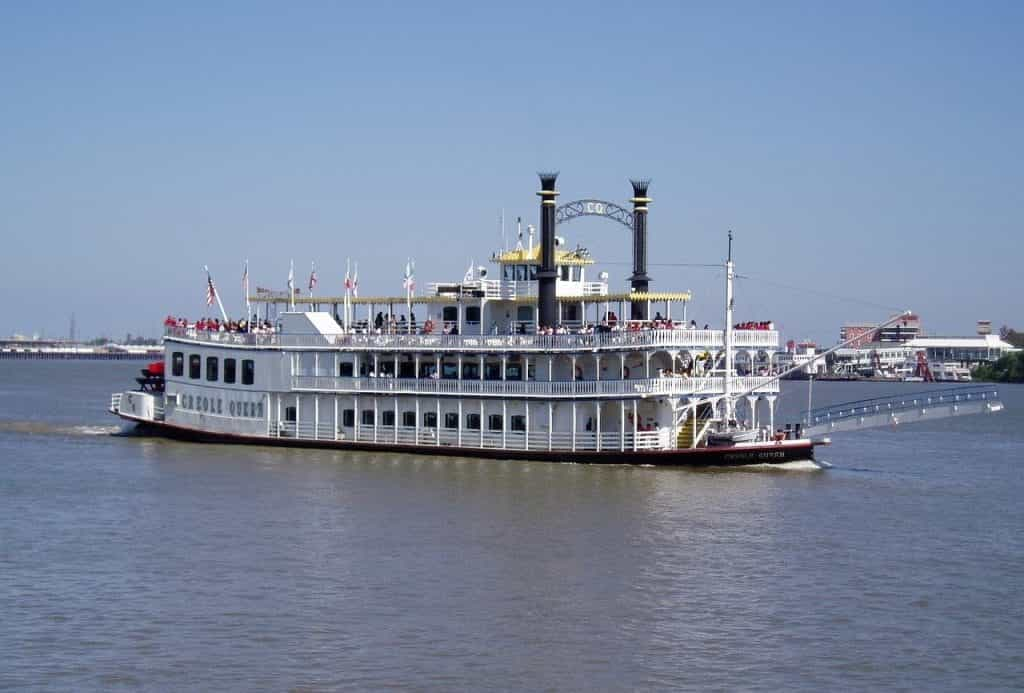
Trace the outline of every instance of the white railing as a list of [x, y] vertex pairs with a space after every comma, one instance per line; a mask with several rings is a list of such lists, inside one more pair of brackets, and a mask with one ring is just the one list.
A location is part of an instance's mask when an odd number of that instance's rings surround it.
[[120, 409], [120, 405], [122, 393], [115, 393], [111, 395], [110, 411], [115, 413], [119, 413]]
[[[218, 344], [263, 347], [319, 348], [357, 350], [405, 350], [474, 351], [566, 351], [661, 347], [680, 350], [725, 348], [723, 330], [649, 329], [592, 333], [588, 334], [522, 335], [368, 334], [302, 335], [259, 334], [197, 331], [191, 328], [169, 328], [167, 337]], [[739, 348], [777, 349], [779, 336], [777, 331], [741, 330], [734, 333], [734, 347]]]
[[[380, 394], [444, 395], [469, 396], [571, 398], [592, 396], [631, 397], [655, 395], [675, 395], [680, 396], [723, 392], [723, 377], [707, 377], [689, 378], [683, 377], [590, 381], [501, 381], [466, 379], [439, 379], [344, 377], [305, 375], [292, 376], [292, 391], [344, 392]], [[734, 377], [731, 383], [732, 391], [739, 392], [751, 389], [762, 392], [775, 392], [778, 380], [770, 377]]]
[[457, 429], [425, 427], [391, 426], [360, 426], [357, 435], [340, 430], [335, 432], [330, 425], [318, 425], [308, 422], [271, 422], [270, 437], [323, 441], [345, 441], [384, 445], [406, 445], [495, 449], [525, 451], [531, 450], [596, 451], [662, 450], [671, 448], [671, 429], [665, 428], [655, 431], [604, 432], [599, 435], [594, 432], [577, 431], [575, 435], [569, 432], [532, 431], [528, 434], [522, 431], [495, 431], [463, 428], [461, 435]]

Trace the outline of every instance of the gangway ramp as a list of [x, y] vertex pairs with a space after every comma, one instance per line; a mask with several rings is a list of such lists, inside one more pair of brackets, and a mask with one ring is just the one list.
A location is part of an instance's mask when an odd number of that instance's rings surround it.
[[911, 423], [971, 414], [995, 413], [1003, 409], [998, 390], [988, 385], [967, 385], [937, 390], [931, 390], [853, 401], [812, 410], [803, 414], [804, 435], [817, 436], [837, 432]]

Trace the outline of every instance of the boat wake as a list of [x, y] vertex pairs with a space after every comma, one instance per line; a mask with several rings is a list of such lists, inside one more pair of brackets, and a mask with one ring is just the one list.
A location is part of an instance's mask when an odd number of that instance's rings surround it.
[[58, 424], [49, 422], [31, 421], [8, 421], [0, 421], [0, 432], [6, 432], [39, 435], [84, 436], [104, 436], [125, 434], [121, 425], [78, 425]]
[[711, 469], [719, 470], [742, 471], [761, 471], [778, 472], [783, 471], [790, 472], [794, 471], [799, 472], [816, 472], [831, 469], [832, 465], [826, 461], [816, 460], [794, 460], [789, 462], [777, 463], [758, 463], [746, 465], [723, 467], [712, 467]]

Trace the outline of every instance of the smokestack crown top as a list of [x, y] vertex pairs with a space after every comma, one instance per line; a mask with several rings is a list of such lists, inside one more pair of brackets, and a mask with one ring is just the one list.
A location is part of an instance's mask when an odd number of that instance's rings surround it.
[[542, 192], [555, 192], [555, 186], [557, 177], [560, 172], [540, 172], [538, 174], [540, 178]]

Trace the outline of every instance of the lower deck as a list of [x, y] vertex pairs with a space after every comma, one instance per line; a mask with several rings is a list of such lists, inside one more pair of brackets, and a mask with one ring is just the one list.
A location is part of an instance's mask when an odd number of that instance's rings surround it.
[[122, 415], [125, 419], [136, 422], [142, 432], [190, 442], [276, 446], [404, 453], [437, 456], [566, 463], [702, 467], [771, 464], [813, 460], [813, 443], [808, 440], [791, 440], [718, 447], [701, 447], [689, 449], [641, 449], [624, 453], [619, 450], [579, 450], [575, 451], [536, 449], [516, 449], [492, 447], [459, 446], [447, 444], [434, 446], [410, 443], [383, 442], [379, 443], [295, 437], [275, 437], [249, 436], [203, 431], [161, 422], [143, 421]]

